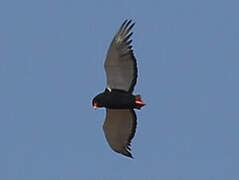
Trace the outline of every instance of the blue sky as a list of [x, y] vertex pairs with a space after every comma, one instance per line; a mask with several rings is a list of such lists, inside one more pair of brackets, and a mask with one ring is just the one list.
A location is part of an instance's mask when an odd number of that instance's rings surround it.
[[[0, 166], [0, 179], [9, 180], [41, 180], [45, 179], [58, 180], [80, 179], [121, 180], [131, 179], [146, 180], [156, 179], [171, 180], [239, 180], [239, 134], [238, 130], [239, 122], [239, 85], [238, 81], [239, 75], [239, 35], [238, 10], [239, 2], [234, 0], [211, 0], [191, 1], [187, 0], [139, 1], [109, 1], [43, 0], [39, 1], [21, 0], [2, 0], [0, 4]], [[105, 88], [105, 76], [103, 65], [108, 46], [115, 32], [127, 17], [137, 22], [134, 28], [133, 43], [136, 57], [138, 61], [139, 77], [135, 93], [140, 93], [147, 104], [141, 111], [137, 111], [138, 119], [138, 128], [132, 144], [132, 149], [135, 159], [131, 160], [113, 152], [108, 146], [103, 133], [102, 126], [105, 116], [104, 109], [95, 111], [91, 106], [91, 99]]]

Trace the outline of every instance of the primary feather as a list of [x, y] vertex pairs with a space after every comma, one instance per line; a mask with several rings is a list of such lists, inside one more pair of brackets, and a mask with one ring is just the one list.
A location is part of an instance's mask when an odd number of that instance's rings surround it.
[[109, 47], [107, 55], [104, 66], [105, 68], [107, 79], [107, 87], [111, 89], [117, 89], [124, 90], [130, 92], [132, 92], [136, 83], [137, 77], [137, 69], [136, 60], [134, 56], [131, 44], [132, 40], [130, 40], [130, 38], [133, 33], [131, 30], [133, 28], [134, 24], [131, 20], [127, 21], [127, 19], [121, 26], [120, 28], [114, 37]]

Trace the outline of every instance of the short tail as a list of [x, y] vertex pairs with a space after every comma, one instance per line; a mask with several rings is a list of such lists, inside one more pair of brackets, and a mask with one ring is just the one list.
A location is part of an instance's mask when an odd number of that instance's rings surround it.
[[144, 107], [142, 106], [146, 105], [142, 100], [140, 95], [135, 95], [135, 108], [140, 109], [142, 108], [140, 107]]

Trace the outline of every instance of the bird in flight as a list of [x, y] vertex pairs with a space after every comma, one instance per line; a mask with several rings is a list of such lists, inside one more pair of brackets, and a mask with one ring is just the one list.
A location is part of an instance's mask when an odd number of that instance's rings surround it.
[[125, 20], [114, 37], [109, 47], [104, 65], [105, 70], [107, 78], [107, 84], [106, 88], [104, 92], [99, 94], [92, 99], [92, 104], [95, 109], [99, 107], [106, 107], [106, 116], [105, 121], [103, 127], [104, 133], [108, 143], [112, 149], [116, 152], [132, 158], [131, 149], [131, 141], [135, 134], [136, 129], [137, 119], [134, 109], [139, 109], [145, 105], [145, 104], [142, 100], [140, 95], [133, 95], [132, 93], [137, 80], [137, 68], [136, 59], [134, 56], [131, 43], [133, 42], [130, 38], [134, 32], [131, 31], [135, 24], [130, 20]]

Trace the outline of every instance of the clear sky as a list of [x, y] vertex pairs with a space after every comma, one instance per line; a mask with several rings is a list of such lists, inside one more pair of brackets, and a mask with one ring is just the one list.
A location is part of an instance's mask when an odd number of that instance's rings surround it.
[[[235, 0], [157, 0], [153, 1], [125, 0], [118, 1], [94, 0], [81, 1], [77, 0], [0, 0], [0, 180], [113, 180], [124, 180], [128, 179], [147, 180], [239, 180], [239, 130], [239, 20], [239, 2]], [[133, 43], [139, 71], [139, 76], [135, 93], [140, 93], [147, 104], [141, 111], [137, 111], [138, 125], [136, 135], [132, 143], [133, 160], [113, 152], [106, 142], [102, 128], [105, 116], [105, 109], [95, 111], [91, 106], [91, 99], [105, 88], [105, 74], [103, 65], [108, 46], [115, 32], [126, 18], [133, 19], [136, 23], [134, 28]]]

